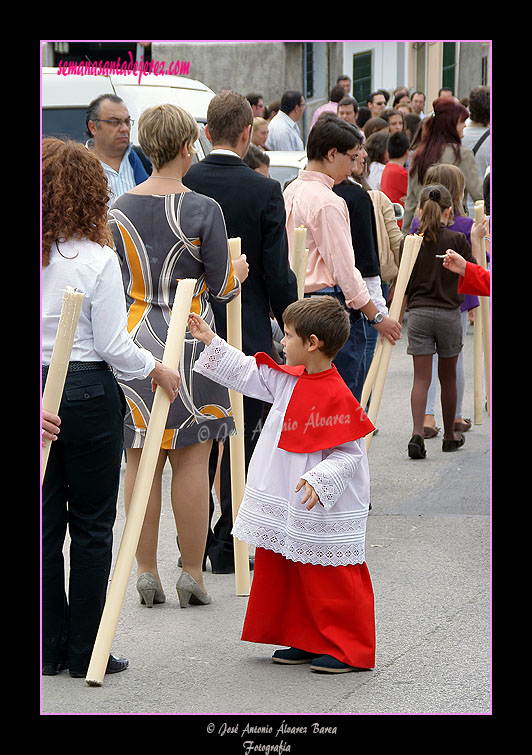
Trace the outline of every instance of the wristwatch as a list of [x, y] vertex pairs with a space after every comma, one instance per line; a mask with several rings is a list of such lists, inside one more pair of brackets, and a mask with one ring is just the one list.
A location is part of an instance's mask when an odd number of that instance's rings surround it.
[[375, 325], [380, 323], [383, 321], [384, 317], [383, 313], [379, 312], [378, 311], [373, 319], [368, 321], [370, 325]]

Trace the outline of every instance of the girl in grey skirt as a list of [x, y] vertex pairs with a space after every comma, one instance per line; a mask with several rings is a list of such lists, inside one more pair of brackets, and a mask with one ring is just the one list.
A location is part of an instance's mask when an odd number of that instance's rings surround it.
[[460, 311], [463, 296], [458, 293], [458, 276], [443, 268], [438, 255], [444, 254], [447, 249], [452, 249], [469, 261], [475, 263], [471, 249], [463, 233], [448, 230], [446, 226], [453, 219], [452, 199], [448, 190], [441, 185], [429, 185], [423, 189], [420, 199], [421, 221], [417, 232], [423, 234], [423, 241], [406, 290], [408, 317], [408, 345], [407, 352], [413, 356], [414, 380], [411, 395], [411, 405], [413, 421], [413, 433], [408, 445], [409, 458], [421, 459], [427, 457], [423, 438], [426, 401], [432, 375], [432, 358], [434, 353], [438, 353], [438, 375], [440, 382], [444, 434], [442, 444], [442, 451], [454, 451], [464, 444], [464, 435], [454, 431], [454, 424], [457, 398], [456, 365], [463, 344]]

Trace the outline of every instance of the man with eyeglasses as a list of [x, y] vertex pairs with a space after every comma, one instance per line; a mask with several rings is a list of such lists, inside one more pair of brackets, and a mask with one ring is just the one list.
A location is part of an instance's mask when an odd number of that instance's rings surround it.
[[109, 207], [121, 195], [147, 179], [152, 168], [144, 155], [144, 162], [130, 143], [130, 131], [133, 123], [126, 105], [121, 98], [115, 95], [105, 94], [98, 97], [90, 103], [86, 112], [86, 132], [89, 139], [86, 144], [100, 160], [110, 186], [110, 196]]
[[367, 103], [367, 107], [370, 109], [372, 117], [381, 117], [386, 107], [387, 101], [382, 92], [378, 91], [371, 93], [368, 98]]
[[354, 166], [358, 163], [362, 142], [362, 134], [357, 128], [330, 113], [324, 113], [310, 131], [307, 146], [308, 163], [305, 170], [300, 170], [298, 177], [287, 186], [284, 192], [289, 253], [292, 260], [294, 240], [294, 229], [302, 225], [307, 229], [306, 243], [308, 251], [305, 285], [305, 296], [329, 295], [339, 299], [349, 311], [351, 324], [350, 338], [334, 359], [334, 364], [357, 400], [361, 398], [365, 369], [366, 336], [359, 320], [362, 312], [378, 332], [393, 344], [401, 335], [401, 325], [387, 316], [386, 304], [382, 296], [378, 264], [364, 272], [369, 276], [365, 280], [357, 265], [356, 252], [353, 248], [348, 207], [344, 198], [336, 194], [332, 188], [350, 177]]

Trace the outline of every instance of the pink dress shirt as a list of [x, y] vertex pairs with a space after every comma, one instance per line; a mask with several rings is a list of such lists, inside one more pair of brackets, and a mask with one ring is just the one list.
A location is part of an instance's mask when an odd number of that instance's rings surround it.
[[311, 128], [313, 127], [320, 115], [326, 112], [330, 112], [337, 116], [338, 107], [338, 103], [330, 101], [325, 104], [317, 108], [313, 115], [311, 123]]
[[334, 180], [321, 172], [300, 170], [298, 177], [288, 185], [283, 194], [285, 203], [287, 232], [290, 262], [293, 258], [294, 236], [294, 229], [303, 224], [307, 229], [306, 245], [309, 251], [308, 255], [305, 285], [305, 293], [311, 293], [326, 287], [339, 286], [344, 295], [348, 307], [359, 309], [370, 301], [370, 297], [367, 286], [355, 264], [355, 256], [352, 244], [348, 209], [344, 199], [333, 193]]

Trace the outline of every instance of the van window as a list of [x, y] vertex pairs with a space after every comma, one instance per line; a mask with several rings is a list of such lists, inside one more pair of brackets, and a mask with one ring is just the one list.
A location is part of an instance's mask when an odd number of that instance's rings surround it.
[[53, 137], [62, 138], [66, 137], [84, 143], [88, 137], [85, 136], [85, 126], [86, 108], [77, 108], [42, 109], [42, 133], [43, 137], [49, 136]]
[[199, 146], [196, 142], [196, 147], [200, 150], [197, 154], [197, 159], [202, 160], [212, 149], [212, 144], [207, 138], [205, 134], [205, 123], [198, 123], [200, 133], [199, 140]]

